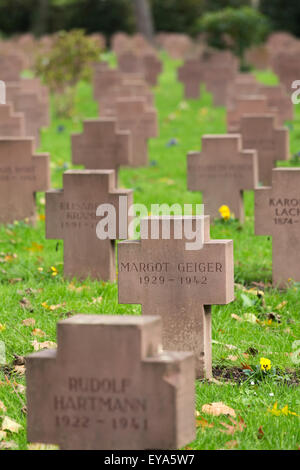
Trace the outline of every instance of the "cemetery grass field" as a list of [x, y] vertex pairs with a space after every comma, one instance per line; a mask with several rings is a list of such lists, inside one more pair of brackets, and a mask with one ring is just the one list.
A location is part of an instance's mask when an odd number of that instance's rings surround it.
[[[242, 227], [237, 221], [217, 222], [211, 229], [211, 238], [229, 238], [234, 240], [236, 300], [228, 306], [213, 306], [213, 364], [216, 382], [196, 381], [197, 437], [187, 449], [298, 449], [300, 445], [299, 418], [300, 414], [297, 363], [300, 347], [294, 342], [299, 338], [300, 285], [291, 281], [289, 290], [283, 292], [270, 288], [271, 276], [271, 238], [254, 236], [254, 199], [252, 191], [245, 194], [246, 220]], [[25, 382], [21, 357], [33, 352], [38, 343], [56, 341], [56, 322], [76, 313], [140, 314], [140, 305], [118, 305], [117, 284], [63, 279], [63, 242], [59, 240], [45, 240], [45, 198], [43, 193], [38, 193], [37, 198], [39, 216], [36, 228], [29, 226], [26, 221], [0, 227], [0, 341], [5, 343], [7, 365], [0, 368], [0, 424], [3, 416], [9, 416], [23, 427], [18, 433], [9, 432], [0, 443], [0, 448], [14, 446], [18, 449], [27, 449], [26, 434], [25, 394], [22, 386]], [[160, 128], [160, 138], [151, 140], [149, 145], [150, 167], [137, 169], [121, 169], [120, 186], [134, 189], [134, 202], [146, 204], [150, 213], [152, 203], [201, 203], [201, 194], [187, 191], [186, 155], [189, 150], [200, 150], [201, 135], [226, 133], [225, 108], [213, 108], [210, 94], [203, 92], [200, 101], [185, 101], [181, 84], [176, 79], [176, 69], [181, 62], [172, 61], [163, 55], [164, 71], [155, 92]], [[81, 130], [82, 118], [97, 117], [97, 105], [92, 99], [91, 84], [81, 83], [78, 88], [76, 114], [73, 119], [63, 120], [53, 117], [51, 128], [43, 130], [41, 151], [51, 153], [52, 188], [61, 188], [63, 171], [72, 167], [70, 153], [70, 134]], [[231, 422], [228, 417], [205, 415], [201, 410], [203, 404], [221, 401], [235, 410], [237, 425]], [[297, 106], [294, 124], [290, 131], [292, 156], [300, 152], [300, 106]], [[258, 371], [261, 357], [271, 360], [272, 369], [266, 373]], [[266, 83], [277, 83], [271, 72], [259, 72], [257, 77]], [[300, 165], [300, 159], [295, 156], [289, 166]], [[105, 58], [114, 63], [114, 58], [107, 54]], [[1, 409], [1, 402], [5, 405], [6, 411]], [[222, 423], [230, 424], [226, 429]]]

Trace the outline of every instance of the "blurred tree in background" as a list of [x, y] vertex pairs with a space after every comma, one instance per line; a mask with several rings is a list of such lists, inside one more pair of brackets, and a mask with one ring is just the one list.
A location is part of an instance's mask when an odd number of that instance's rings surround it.
[[199, 32], [206, 33], [206, 37], [208, 44], [215, 48], [224, 49], [231, 49], [234, 54], [240, 59], [242, 69], [246, 69], [245, 56], [246, 50], [252, 46], [264, 42], [270, 30], [270, 24], [268, 18], [255, 9], [247, 6], [239, 8], [227, 8], [213, 12], [206, 13], [198, 20]]
[[100, 60], [100, 55], [101, 51], [95, 41], [86, 36], [83, 30], [73, 30], [70, 32], [59, 32], [50, 50], [46, 53], [44, 52], [37, 57], [34, 69], [36, 75], [40, 77], [54, 95], [54, 101], [56, 114], [60, 117], [72, 117], [74, 110], [76, 87], [80, 80], [91, 80], [92, 74], [91, 64]]
[[155, 27], [157, 31], [172, 32], [178, 32], [182, 33], [193, 34], [194, 30], [195, 22], [204, 11], [206, 0], [151, 0]]
[[[0, 31], [7, 35], [32, 31], [37, 35], [42, 35], [61, 30], [69, 30], [77, 28], [85, 29], [87, 33], [101, 32], [109, 38], [113, 34], [118, 31], [132, 33], [136, 31], [137, 22], [134, 7], [139, 0], [0, 0]], [[200, 16], [208, 12], [216, 12], [227, 7], [238, 8], [245, 6], [254, 6], [270, 18], [275, 29], [290, 31], [300, 37], [300, 0], [141, 0], [141, 3], [149, 2], [152, 12], [156, 31], [177, 32], [192, 34], [196, 31], [197, 21]]]

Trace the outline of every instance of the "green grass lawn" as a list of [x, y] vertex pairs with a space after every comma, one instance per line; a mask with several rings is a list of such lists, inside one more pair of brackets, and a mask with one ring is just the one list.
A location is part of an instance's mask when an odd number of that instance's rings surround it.
[[[219, 449], [231, 447], [242, 449], [297, 449], [300, 445], [299, 418], [286, 410], [300, 415], [299, 396], [295, 378], [297, 373], [295, 342], [299, 336], [300, 284], [293, 283], [285, 293], [268, 287], [271, 280], [271, 238], [254, 236], [254, 193], [245, 193], [246, 220], [242, 227], [237, 221], [216, 223], [211, 229], [212, 238], [228, 238], [234, 240], [236, 300], [227, 306], [213, 307], [213, 364], [216, 374], [226, 371], [226, 378], [214, 383], [196, 381], [196, 400], [198, 415], [197, 439], [187, 447], [193, 449]], [[44, 193], [37, 196], [39, 220], [35, 229], [22, 222], [0, 227], [0, 339], [6, 346], [7, 365], [0, 370], [0, 430], [2, 416], [9, 416], [24, 427], [17, 433], [8, 432], [0, 443], [4, 447], [13, 440], [17, 449], [26, 449], [26, 416], [23, 411], [25, 405], [24, 378], [14, 367], [14, 355], [23, 356], [33, 352], [35, 342], [56, 341], [56, 322], [76, 313], [140, 314], [140, 305], [118, 305], [117, 284], [86, 281], [82, 283], [63, 279], [63, 241], [45, 240], [45, 224], [44, 220], [45, 202]], [[201, 150], [201, 135], [225, 133], [225, 109], [212, 107], [212, 97], [204, 91], [199, 101], [184, 101], [182, 85], [176, 80], [176, 68], [181, 64], [164, 56], [164, 72], [154, 93], [159, 117], [160, 136], [149, 143], [150, 166], [138, 169], [122, 169], [120, 175], [121, 186], [134, 189], [134, 202], [146, 204], [150, 208], [151, 203], [201, 203], [201, 193], [187, 191], [186, 154], [192, 150]], [[51, 153], [52, 187], [61, 188], [63, 171], [72, 167], [70, 161], [70, 134], [81, 130], [82, 118], [97, 117], [97, 105], [92, 99], [92, 90], [90, 84], [82, 83], [78, 87], [76, 120], [63, 120], [53, 117], [51, 127], [43, 131], [41, 150]], [[212, 402], [222, 402], [235, 409], [237, 417], [241, 416], [246, 426], [232, 434], [221, 432], [223, 422], [230, 424], [229, 418], [206, 415], [200, 411], [203, 405]], [[290, 129], [292, 156], [300, 150], [300, 107], [296, 108], [296, 118]], [[269, 373], [247, 378], [241, 369], [256, 370], [261, 357], [271, 359], [273, 369]], [[277, 83], [271, 72], [258, 72], [257, 77], [265, 83]], [[256, 296], [252, 282], [260, 283], [265, 295]], [[36, 321], [34, 325], [26, 326], [22, 322], [30, 317]], [[269, 412], [277, 401], [279, 414]], [[167, 146], [171, 139], [176, 139], [177, 145]], [[236, 374], [242, 379], [241, 384], [233, 379]], [[1, 410], [2, 401], [8, 411]], [[109, 61], [114, 62], [113, 57], [106, 55]], [[238, 315], [242, 320], [233, 318], [232, 314]], [[292, 163], [299, 165], [297, 157]]]

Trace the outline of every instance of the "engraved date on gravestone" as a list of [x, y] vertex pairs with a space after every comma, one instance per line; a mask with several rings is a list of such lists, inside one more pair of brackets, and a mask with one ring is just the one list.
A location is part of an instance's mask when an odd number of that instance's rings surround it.
[[300, 222], [300, 199], [294, 198], [269, 198], [269, 206], [272, 212], [273, 218], [275, 225], [292, 225]]
[[97, 221], [96, 212], [99, 203], [89, 202], [83, 202], [77, 203], [64, 201], [60, 203], [59, 208], [63, 213], [64, 219], [61, 223], [61, 228], [73, 228], [77, 229], [89, 227], [94, 228]]
[[148, 423], [146, 414], [147, 410], [147, 400], [140, 396], [136, 396], [132, 382], [130, 378], [96, 378], [68, 377], [67, 382], [67, 393], [63, 394], [56, 394], [53, 398], [54, 419], [56, 427], [71, 428], [88, 428], [100, 425], [117, 430], [139, 431], [147, 429]]
[[35, 181], [36, 177], [35, 171], [35, 167], [33, 166], [27, 166], [17, 167], [7, 166], [5, 167], [0, 167], [0, 181], [10, 181], [14, 180], [25, 181]]
[[155, 286], [160, 287], [166, 284], [174, 283], [180, 285], [191, 285], [195, 284], [199, 285], [206, 285], [209, 281], [210, 273], [223, 273], [223, 267], [222, 263], [216, 262], [202, 262], [198, 263], [190, 262], [175, 263], [167, 262], [120, 262], [120, 272], [137, 273], [138, 275], [138, 283], [147, 286]]

